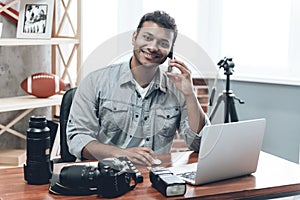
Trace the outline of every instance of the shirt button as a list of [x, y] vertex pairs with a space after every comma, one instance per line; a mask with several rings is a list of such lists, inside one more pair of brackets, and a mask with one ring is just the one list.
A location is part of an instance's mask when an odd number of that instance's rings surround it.
[[131, 138], [134, 136], [130, 135], [130, 139]]

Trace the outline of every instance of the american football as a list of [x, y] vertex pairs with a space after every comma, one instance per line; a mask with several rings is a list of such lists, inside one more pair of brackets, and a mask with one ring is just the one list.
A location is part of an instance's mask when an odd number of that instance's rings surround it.
[[37, 73], [32, 75], [28, 77], [20, 84], [22, 89], [27, 93], [34, 96], [42, 98], [46, 98], [54, 95], [58, 93], [66, 87], [66, 86], [62, 79], [58, 76], [57, 75], [44, 72], [40, 72], [42, 73]]

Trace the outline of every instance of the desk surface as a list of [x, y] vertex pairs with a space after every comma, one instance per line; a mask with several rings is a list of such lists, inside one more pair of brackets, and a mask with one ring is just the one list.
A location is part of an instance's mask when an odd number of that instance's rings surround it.
[[[257, 171], [251, 175], [241, 177], [199, 186], [192, 186], [188, 185], [186, 193], [184, 197], [182, 196], [179, 198], [190, 198], [201, 197], [201, 199], [224, 199], [247, 198], [263, 199], [287, 196], [300, 194], [300, 166], [296, 164], [263, 152], [261, 152]], [[62, 196], [55, 195], [48, 193], [48, 184], [36, 186], [34, 185], [29, 185], [24, 181], [23, 174], [23, 168], [12, 168], [8, 169], [0, 169], [0, 200], [27, 199], [99, 199], [96, 194], [88, 197]], [[148, 169], [142, 166], [138, 166], [144, 177], [144, 182], [137, 185], [135, 189], [116, 199], [164, 199], [164, 196], [155, 190], [151, 185], [148, 174]], [[161, 155], [160, 158], [163, 161], [162, 166], [168, 167], [172, 166], [176, 166], [187, 163], [195, 162], [197, 159], [197, 154], [192, 152], [180, 152], [178, 153], [173, 153], [170, 155]], [[62, 164], [55, 164], [55, 170], [57, 171], [64, 165]], [[170, 199], [174, 198], [166, 198]]]

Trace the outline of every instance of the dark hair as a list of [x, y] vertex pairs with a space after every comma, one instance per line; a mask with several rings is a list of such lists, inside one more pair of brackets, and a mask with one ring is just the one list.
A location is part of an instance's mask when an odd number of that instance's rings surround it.
[[170, 15], [163, 11], [153, 11], [155, 12], [148, 13], [143, 16], [140, 21], [137, 28], [137, 32], [138, 34], [141, 27], [142, 27], [143, 23], [147, 21], [151, 21], [158, 24], [164, 28], [173, 30], [174, 34], [173, 44], [174, 44], [177, 37], [177, 32], [178, 32], [176, 23], [175, 22], [174, 17], [173, 19]]

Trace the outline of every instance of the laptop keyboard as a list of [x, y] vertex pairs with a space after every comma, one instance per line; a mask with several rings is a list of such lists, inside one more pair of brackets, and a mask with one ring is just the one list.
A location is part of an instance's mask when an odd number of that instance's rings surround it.
[[179, 174], [177, 174], [177, 176], [192, 180], [195, 180], [196, 176], [196, 171], [191, 171], [193, 172], [187, 172]]

